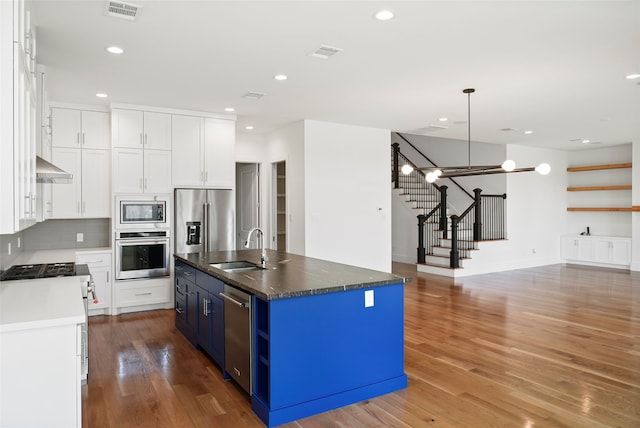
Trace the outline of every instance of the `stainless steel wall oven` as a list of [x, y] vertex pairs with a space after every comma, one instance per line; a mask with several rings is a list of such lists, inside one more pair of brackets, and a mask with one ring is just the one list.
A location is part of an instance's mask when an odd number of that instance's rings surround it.
[[116, 232], [115, 246], [116, 250], [116, 280], [148, 278], [169, 276], [170, 272], [170, 235], [168, 230], [142, 230], [138, 231], [120, 231]]

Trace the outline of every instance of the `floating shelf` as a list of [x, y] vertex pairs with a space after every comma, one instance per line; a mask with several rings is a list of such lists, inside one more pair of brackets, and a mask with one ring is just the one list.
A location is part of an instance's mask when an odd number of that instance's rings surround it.
[[568, 167], [566, 172], [577, 172], [588, 171], [601, 170], [612, 169], [631, 168], [633, 163], [621, 163], [619, 164], [610, 164], [596, 165], [577, 167]]
[[618, 190], [631, 190], [633, 186], [629, 185], [615, 185], [611, 186], [597, 186], [575, 187], [567, 187], [567, 191], [595, 191]]
[[568, 207], [566, 211], [589, 211], [593, 212], [597, 211], [604, 212], [625, 212], [640, 211], [640, 207]]

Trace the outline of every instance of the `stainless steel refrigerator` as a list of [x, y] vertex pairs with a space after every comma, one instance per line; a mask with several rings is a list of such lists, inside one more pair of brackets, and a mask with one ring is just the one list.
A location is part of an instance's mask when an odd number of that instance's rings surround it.
[[174, 249], [175, 253], [195, 253], [199, 252], [233, 250], [235, 249], [235, 203], [231, 190], [191, 189], [175, 189], [174, 208], [174, 228], [175, 244]]

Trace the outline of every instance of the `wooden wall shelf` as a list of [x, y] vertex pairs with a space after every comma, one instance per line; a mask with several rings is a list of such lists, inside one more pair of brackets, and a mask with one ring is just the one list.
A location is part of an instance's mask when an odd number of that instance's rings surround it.
[[633, 186], [629, 185], [615, 185], [611, 186], [597, 186], [575, 187], [567, 187], [567, 191], [595, 191], [618, 190], [631, 190]]
[[568, 167], [566, 172], [577, 172], [588, 171], [601, 170], [610, 169], [631, 168], [633, 163], [621, 163], [619, 164], [612, 164], [594, 165], [578, 167]]
[[595, 211], [604, 212], [625, 212], [640, 211], [635, 209], [635, 207], [568, 207], [566, 211], [584, 211], [597, 212]]

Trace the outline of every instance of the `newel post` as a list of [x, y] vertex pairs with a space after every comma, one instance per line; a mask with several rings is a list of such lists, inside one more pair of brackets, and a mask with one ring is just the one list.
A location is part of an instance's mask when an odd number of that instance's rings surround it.
[[418, 240], [417, 257], [418, 263], [425, 263], [425, 252], [424, 235], [424, 231], [426, 216], [422, 214], [417, 216], [418, 220]]
[[399, 188], [399, 151], [400, 151], [399, 147], [399, 143], [394, 143], [392, 144], [393, 152], [393, 161], [392, 180], [394, 183], [394, 188]]
[[475, 215], [473, 229], [473, 240], [478, 241], [482, 240], [482, 223], [481, 200], [481, 194], [482, 190], [478, 188], [474, 189], [475, 209], [474, 211]]
[[459, 263], [458, 240], [458, 233], [457, 235], [459, 217], [456, 214], [451, 217], [451, 224], [452, 236], [451, 240], [450, 263], [450, 268], [454, 269], [455, 268], [459, 268]]
[[448, 235], [448, 229], [447, 206], [447, 187], [448, 186], [444, 185], [439, 187], [440, 195], [440, 202], [439, 225], [439, 229], [442, 233], [442, 238], [447, 239]]

